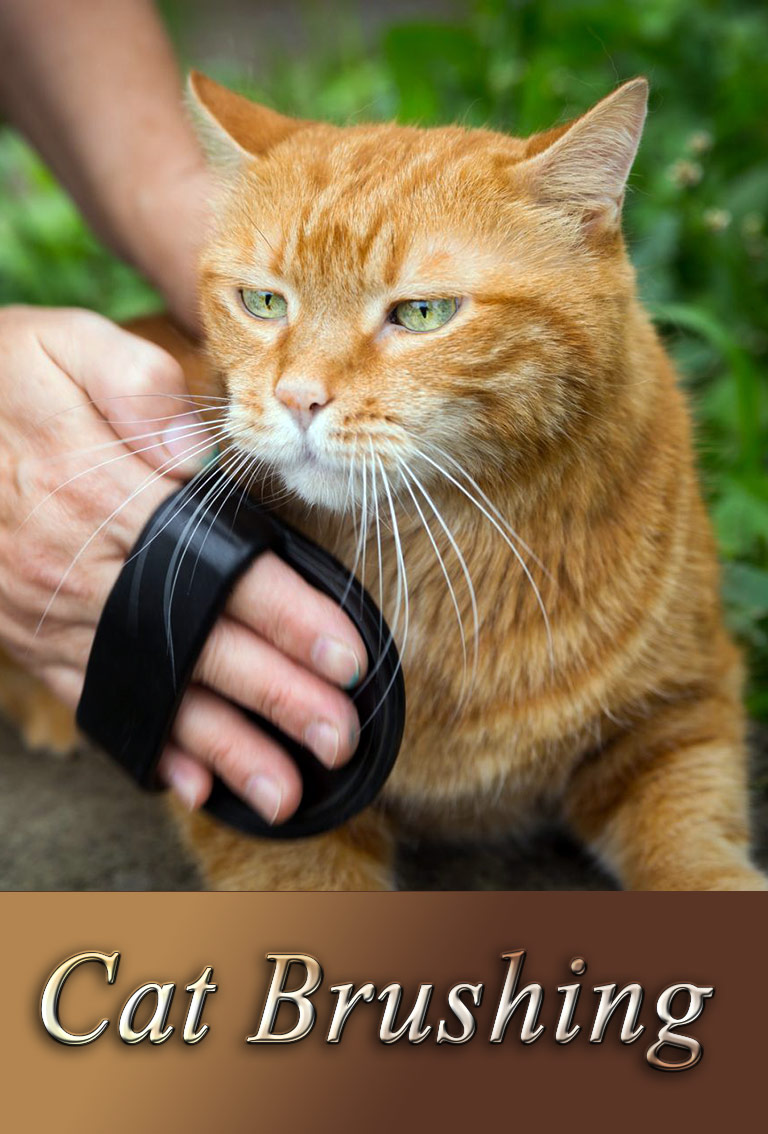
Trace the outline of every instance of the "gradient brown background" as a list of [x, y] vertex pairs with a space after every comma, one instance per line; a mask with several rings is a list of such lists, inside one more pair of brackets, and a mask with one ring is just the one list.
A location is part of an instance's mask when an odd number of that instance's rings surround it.
[[[758, 1123], [765, 1078], [765, 982], [766, 898], [750, 894], [468, 893], [400, 894], [8, 894], [2, 895], [2, 1127], [9, 1131], [166, 1131], [336, 1131], [585, 1129], [620, 1131], [718, 1127]], [[486, 983], [475, 1037], [464, 1046], [434, 1045], [434, 1032], [422, 1045], [381, 1045], [377, 1036], [381, 1005], [358, 1005], [338, 1046], [323, 1042], [336, 998], [326, 990], [335, 982], [370, 980], [380, 989], [391, 980], [404, 984], [403, 1008], [408, 1011], [420, 981], [435, 983], [429, 1023], [447, 1015], [445, 994], [456, 981]], [[293, 1045], [247, 1045], [244, 1038], [255, 1030], [273, 968], [263, 959], [268, 951], [309, 952], [324, 966], [324, 984], [315, 997], [318, 1020], [309, 1038]], [[655, 1072], [645, 1063], [645, 1049], [656, 1037], [655, 999], [664, 987], [679, 980], [716, 986], [699, 1020], [683, 1030], [703, 1041], [704, 1056], [697, 1068], [676, 1074]], [[40, 1020], [39, 999], [49, 972], [65, 958], [82, 950], [121, 951], [117, 981], [111, 988], [100, 965], [79, 968], [62, 994], [61, 1019], [71, 1030], [89, 1030], [104, 1015], [113, 1021], [104, 1036], [88, 1047], [63, 1047], [46, 1035]], [[517, 1013], [501, 1046], [487, 1041], [506, 966], [499, 954], [521, 947], [528, 951], [522, 981], [539, 981], [545, 988], [542, 1037], [529, 1047], [520, 1044]], [[163, 1046], [122, 1044], [115, 1020], [127, 995], [144, 981], [177, 982], [170, 1022], [178, 1029]], [[595, 1002], [593, 984], [634, 981], [644, 985], [643, 1036], [633, 1045], [620, 1044], [615, 1017], [601, 1046], [587, 1043]], [[552, 1033], [562, 998], [555, 987], [572, 979], [568, 964], [576, 954], [589, 961], [576, 1018], [583, 1032], [568, 1046], [556, 1046]], [[185, 1046], [179, 1034], [189, 998], [183, 988], [210, 964], [220, 991], [209, 996], [203, 1018], [211, 1030], [199, 1045]]]

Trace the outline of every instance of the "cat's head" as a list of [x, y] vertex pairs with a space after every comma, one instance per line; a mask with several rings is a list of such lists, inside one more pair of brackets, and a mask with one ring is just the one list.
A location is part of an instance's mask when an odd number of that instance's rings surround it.
[[460, 466], [475, 477], [498, 471], [524, 479], [537, 461], [600, 417], [610, 382], [621, 372], [623, 327], [634, 286], [620, 231], [621, 204], [646, 112], [647, 84], [642, 78], [627, 83], [573, 123], [523, 140], [484, 130], [455, 127], [424, 129], [386, 124], [339, 127], [284, 117], [195, 74], [189, 90], [224, 185], [213, 236], [203, 254], [201, 300], [210, 354], [227, 385], [232, 439], [306, 501], [339, 510], [352, 498], [398, 486], [409, 470], [423, 485]]

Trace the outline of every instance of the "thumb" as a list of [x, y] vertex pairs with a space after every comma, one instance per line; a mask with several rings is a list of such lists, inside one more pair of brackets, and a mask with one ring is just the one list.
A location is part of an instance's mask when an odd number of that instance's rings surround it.
[[180, 478], [191, 477], [204, 465], [213, 448], [215, 428], [211, 428], [200, 414], [195, 398], [189, 393], [181, 365], [164, 349], [123, 329], [94, 312], [56, 311], [45, 331], [45, 346], [52, 358], [83, 390], [96, 405], [105, 420], [119, 437], [153, 467]]

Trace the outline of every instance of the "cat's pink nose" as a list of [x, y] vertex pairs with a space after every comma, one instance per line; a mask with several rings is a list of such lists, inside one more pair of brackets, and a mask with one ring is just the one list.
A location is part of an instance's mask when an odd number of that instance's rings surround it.
[[278, 400], [289, 409], [299, 425], [306, 431], [314, 418], [332, 399], [322, 382], [298, 376], [285, 376], [279, 380], [275, 389], [275, 394]]

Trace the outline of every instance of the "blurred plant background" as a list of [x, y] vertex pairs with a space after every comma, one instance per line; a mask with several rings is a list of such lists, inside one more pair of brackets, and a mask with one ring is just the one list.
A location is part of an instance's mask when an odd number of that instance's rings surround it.
[[[456, 120], [526, 134], [576, 116], [620, 81], [643, 72], [653, 88], [648, 127], [632, 177], [625, 226], [644, 298], [673, 354], [696, 412], [701, 463], [724, 563], [723, 586], [731, 625], [751, 654], [750, 707], [756, 716], [768, 719], [768, 325], [765, 313], [768, 248], [768, 7], [748, 0], [595, 0], [478, 0], [474, 3], [313, 4], [178, 0], [160, 5], [182, 60], [286, 112], [345, 121], [384, 118], [427, 124]], [[98, 245], [47, 171], [16, 135], [0, 129], [0, 303], [82, 304], [120, 319], [157, 307], [157, 298], [143, 281]]]

